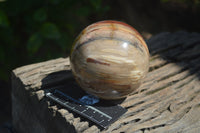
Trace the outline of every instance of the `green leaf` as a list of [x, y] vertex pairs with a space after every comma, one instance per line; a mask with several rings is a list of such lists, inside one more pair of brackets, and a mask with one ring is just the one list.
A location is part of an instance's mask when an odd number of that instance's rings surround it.
[[43, 24], [43, 25], [41, 29], [41, 32], [44, 37], [50, 39], [59, 39], [60, 37], [60, 33], [56, 25], [52, 23], [47, 23]]
[[101, 8], [101, 4], [102, 0], [90, 0], [91, 5], [97, 10], [95, 11], [99, 11]]
[[63, 32], [61, 38], [57, 41], [59, 46], [60, 46], [60, 47], [62, 51], [66, 51], [68, 46], [69, 44], [70, 46], [69, 42], [70, 44], [70, 39], [68, 34], [64, 33]]
[[2, 11], [0, 9], [0, 26], [7, 27], [9, 26], [9, 21], [6, 14]]
[[42, 39], [40, 35], [36, 33], [32, 35], [29, 39], [27, 45], [27, 49], [30, 54], [33, 54], [37, 52], [42, 45]]
[[33, 17], [35, 21], [41, 22], [45, 21], [47, 17], [46, 10], [43, 8], [41, 8], [36, 11], [35, 12]]
[[89, 16], [90, 12], [90, 11], [89, 7], [79, 7], [81, 8], [77, 9], [76, 14], [79, 16]]
[[74, 23], [76, 22], [72, 22], [70, 23], [66, 23], [65, 26], [66, 30], [67, 28], [68, 33], [74, 35], [78, 24]]

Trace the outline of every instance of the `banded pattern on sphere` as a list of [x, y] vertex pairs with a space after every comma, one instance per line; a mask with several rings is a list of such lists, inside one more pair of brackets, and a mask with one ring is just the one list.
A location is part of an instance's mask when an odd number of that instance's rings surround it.
[[123, 23], [123, 22], [107, 20], [108, 21], [101, 21], [93, 24], [85, 28], [76, 39], [71, 52], [70, 59], [71, 64], [73, 73], [77, 81], [81, 87], [89, 93], [90, 93], [104, 99], [117, 99], [125, 97], [139, 87], [143, 79], [148, 71], [149, 65], [149, 52], [147, 46], [145, 42], [139, 33], [133, 28], [127, 24]]

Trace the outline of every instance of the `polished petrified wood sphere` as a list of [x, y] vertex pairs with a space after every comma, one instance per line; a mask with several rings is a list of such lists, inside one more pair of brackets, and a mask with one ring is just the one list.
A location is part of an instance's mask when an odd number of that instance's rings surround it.
[[112, 21], [101, 21], [88, 26], [82, 31], [75, 41], [71, 52], [70, 59], [72, 71], [76, 80], [81, 87], [82, 88], [89, 93], [104, 99], [118, 99], [122, 98], [126, 96], [138, 88], [145, 76], [148, 71], [149, 65], [149, 52], [147, 46], [145, 42], [139, 33], [133, 28], [127, 24], [117, 21]]

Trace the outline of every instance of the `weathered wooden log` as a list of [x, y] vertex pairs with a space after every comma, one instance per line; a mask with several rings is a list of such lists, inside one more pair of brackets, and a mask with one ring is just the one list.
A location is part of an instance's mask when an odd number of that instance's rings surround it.
[[[124, 132], [160, 132], [168, 132], [172, 133], [183, 132], [195, 133], [200, 131], [200, 51], [200, 34], [196, 33], [189, 33], [181, 31], [183, 32], [169, 33], [161, 33], [147, 40], [151, 55], [150, 62], [150, 71], [141, 87], [134, 93], [126, 98], [120, 105], [129, 110], [118, 120], [109, 126], [108, 129], [102, 130], [84, 119], [47, 99], [44, 95], [44, 90], [51, 88], [57, 87], [68, 82], [73, 78], [70, 69], [69, 58], [61, 58], [44, 62], [21, 67], [12, 71], [12, 110], [13, 124], [16, 131], [20, 133], [46, 133], [87, 132], [111, 132], [115, 133]], [[70, 89], [70, 84], [67, 89]]]

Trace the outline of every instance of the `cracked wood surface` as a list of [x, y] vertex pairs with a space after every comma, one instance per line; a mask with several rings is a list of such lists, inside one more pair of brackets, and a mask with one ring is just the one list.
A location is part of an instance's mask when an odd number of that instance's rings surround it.
[[122, 132], [141, 133], [146, 132], [154, 133], [167, 132], [174, 133], [178, 132], [195, 133], [200, 131], [200, 50], [200, 34], [196, 33], [190, 33], [181, 31], [174, 33], [162, 33], [155, 36], [148, 40], [147, 41], [151, 56], [150, 59], [150, 70], [141, 87], [135, 92], [124, 100], [120, 105], [129, 110], [119, 119], [111, 125], [105, 130], [101, 130], [96, 126], [75, 114], [50, 101], [44, 97], [44, 90], [49, 88], [56, 87], [71, 81], [72, 76], [68, 58], [61, 58], [49, 61], [26, 66], [15, 69], [12, 74], [12, 109], [13, 123], [14, 127], [19, 133], [23, 133], [27, 132], [32, 133], [53, 133], [57, 132], [61, 133], [72, 132], [82, 132], [86, 133], [91, 132], [101, 132], [106, 133], [110, 132], [117, 133]]

